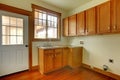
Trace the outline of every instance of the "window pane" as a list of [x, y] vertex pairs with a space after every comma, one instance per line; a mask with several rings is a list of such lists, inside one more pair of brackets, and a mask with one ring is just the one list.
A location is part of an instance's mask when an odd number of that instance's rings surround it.
[[35, 19], [35, 26], [38, 26], [39, 24], [39, 19]]
[[50, 22], [51, 18], [51, 17], [52, 16], [48, 15], [48, 19]]
[[16, 41], [16, 36], [10, 36], [10, 44], [17, 44]]
[[10, 35], [16, 35], [16, 27], [9, 27], [10, 29]]
[[54, 22], [57, 23], [57, 17], [54, 17]]
[[54, 17], [52, 15], [51, 17], [51, 21], [54, 21]]
[[46, 20], [43, 20], [43, 26], [46, 26]]
[[42, 17], [42, 13], [39, 13], [39, 19], [40, 19], [44, 18]]
[[23, 37], [21, 36], [17, 36], [17, 44], [23, 44]]
[[7, 26], [2, 26], [2, 35], [9, 35], [9, 27]]
[[9, 25], [9, 17], [7, 16], [2, 16], [2, 24], [5, 25]]
[[17, 35], [21, 35], [22, 37], [23, 33], [23, 28], [17, 28]]
[[2, 45], [9, 45], [10, 44], [9, 41], [9, 36], [2, 36]]
[[[58, 34], [58, 30], [57, 30], [59, 26], [57, 25], [59, 24], [58, 21], [58, 16], [57, 18], [58, 14], [53, 13], [46, 11], [33, 8], [36, 10], [35, 13], [35, 17], [34, 21], [35, 19], [34, 23], [35, 21], [34, 25], [35, 23], [34, 30], [34, 38], [40, 39], [44, 39], [51, 38], [58, 39], [59, 38]], [[37, 18], [38, 14], [40, 16]], [[38, 10], [38, 13], [37, 12]]]
[[41, 26], [36, 26], [35, 34], [35, 38], [46, 38], [46, 28], [45, 28]]
[[57, 28], [48, 28], [48, 38], [57, 38]]
[[46, 14], [43, 14], [43, 19], [46, 20]]
[[35, 18], [39, 18], [39, 12], [35, 11]]
[[57, 23], [55, 21], [54, 26], [55, 27], [57, 27]]
[[12, 26], [16, 26], [16, 23], [17, 19], [13, 17], [10, 17], [10, 25]]
[[39, 26], [40, 26], [44, 25], [42, 24], [42, 20], [39, 20]]
[[17, 18], [17, 26], [19, 27], [23, 27], [23, 19]]

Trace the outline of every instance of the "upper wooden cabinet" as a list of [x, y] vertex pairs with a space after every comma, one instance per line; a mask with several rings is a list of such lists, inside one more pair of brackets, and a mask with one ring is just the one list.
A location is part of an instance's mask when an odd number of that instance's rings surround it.
[[70, 15], [68, 24], [69, 26], [69, 31], [68, 29], [69, 36], [76, 36], [76, 14], [71, 16]]
[[97, 32], [101, 34], [102, 33], [106, 33], [110, 32], [111, 27], [109, 26], [111, 26], [110, 21], [110, 1], [107, 2], [101, 5], [97, 6]]
[[95, 7], [87, 10], [86, 11], [86, 35], [96, 34], [96, 26], [97, 28], [96, 21], [96, 16], [97, 18], [96, 13], [96, 8]]
[[85, 12], [80, 12], [82, 13], [78, 13], [77, 16], [77, 35], [84, 35], [85, 31]]
[[64, 36], [68, 36], [68, 18], [69, 17], [63, 19], [63, 34]]
[[112, 32], [120, 32], [120, 0], [111, 0], [111, 7], [112, 5], [111, 10], [111, 20], [112, 24], [111, 22], [111, 28]]

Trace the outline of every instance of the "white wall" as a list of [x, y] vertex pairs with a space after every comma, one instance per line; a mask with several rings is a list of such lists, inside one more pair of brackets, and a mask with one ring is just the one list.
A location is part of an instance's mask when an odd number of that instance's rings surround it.
[[[66, 11], [62, 9], [56, 7], [45, 3], [40, 1], [41, 0], [0, 0], [0, 3], [6, 4], [12, 6], [23, 9], [27, 10], [32, 11], [31, 4], [36, 4], [36, 5], [44, 7], [58, 12], [62, 13], [62, 17], [61, 15], [62, 18], [66, 16]], [[37, 48], [40, 44], [40, 46], [44, 44], [44, 42], [33, 42], [32, 51], [33, 49], [32, 54], [32, 65], [34, 66], [38, 65], [38, 48]], [[63, 36], [61, 40], [62, 41], [58, 41], [53, 44], [57, 44], [55, 45], [59, 44], [67, 44], [67, 42], [65, 38]]]
[[[105, 65], [109, 66], [109, 71], [113, 73], [118, 74], [120, 75], [120, 34], [110, 34], [108, 35], [101, 35], [85, 36], [77, 37], [73, 37], [69, 39], [70, 41], [70, 43], [68, 44], [75, 45], [80, 45], [80, 41], [84, 41], [84, 46], [83, 44], [84, 49], [83, 56], [83, 63], [88, 64], [95, 67], [102, 69], [103, 65]], [[92, 0], [91, 2], [86, 4], [86, 5], [81, 6], [73, 10], [68, 13], [70, 15], [80, 12], [87, 9], [91, 7], [93, 7], [104, 2], [109, 1], [107, 0]], [[114, 61], [114, 63], [109, 63], [109, 59], [113, 59]]]
[[[100, 35], [81, 37], [75, 37], [71, 39], [69, 40], [71, 40], [70, 43], [72, 45], [80, 45], [80, 41], [84, 41], [84, 46], [83, 44], [84, 49], [83, 54], [83, 63], [88, 64], [92, 66], [97, 67], [101, 69], [102, 69], [103, 65], [105, 65], [109, 66], [109, 71], [113, 73], [119, 74], [120, 76], [120, 34], [113, 34], [109, 35]], [[114, 63], [109, 63], [109, 59], [113, 59], [114, 61]]]

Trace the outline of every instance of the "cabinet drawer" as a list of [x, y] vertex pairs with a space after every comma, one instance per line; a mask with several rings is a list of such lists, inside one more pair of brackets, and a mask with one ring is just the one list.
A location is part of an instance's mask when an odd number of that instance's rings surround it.
[[55, 53], [62, 52], [62, 49], [55, 49]]
[[44, 53], [54, 53], [54, 50], [50, 49], [46, 49], [48, 50], [44, 50]]

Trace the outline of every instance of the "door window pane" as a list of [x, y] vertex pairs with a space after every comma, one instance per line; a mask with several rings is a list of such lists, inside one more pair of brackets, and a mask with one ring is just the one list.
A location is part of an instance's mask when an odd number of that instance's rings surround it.
[[9, 27], [10, 29], [10, 35], [16, 35], [16, 27]]
[[5, 45], [9, 45], [10, 41], [9, 43], [9, 36], [2, 36], [2, 44]]
[[3, 14], [2, 19], [2, 45], [12, 45], [23, 44], [23, 19], [21, 18], [14, 17], [8, 16], [4, 16]]
[[12, 17], [10, 17], [10, 25], [12, 26], [16, 26], [16, 18]]
[[9, 33], [9, 27], [7, 26], [2, 26], [2, 35], [9, 35], [10, 31]]
[[10, 36], [10, 44], [16, 44], [16, 36]]
[[23, 37], [22, 36], [18, 36], [17, 39], [17, 44], [23, 44]]
[[7, 16], [2, 16], [2, 24], [7, 25], [9, 25], [9, 17]]
[[17, 35], [23, 35], [23, 28], [17, 28]]
[[23, 27], [23, 19], [17, 18], [17, 26], [22, 27]]

